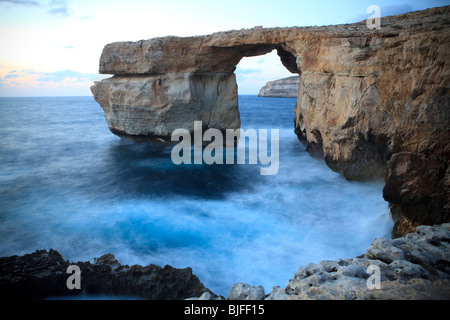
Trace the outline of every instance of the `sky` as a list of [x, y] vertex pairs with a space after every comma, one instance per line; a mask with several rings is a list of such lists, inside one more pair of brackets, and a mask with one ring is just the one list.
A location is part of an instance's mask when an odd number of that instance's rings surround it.
[[[118, 41], [135, 41], [170, 35], [181, 36], [203, 35], [220, 31], [235, 30], [257, 26], [270, 27], [286, 27], [343, 24], [357, 22], [367, 18], [372, 14], [365, 12], [370, 5], [380, 6], [381, 17], [450, 4], [450, 0], [418, 0], [414, 1], [390, 0], [330, 0], [326, 1], [278, 0], [146, 0], [129, 0], [123, 1], [107, 0], [0, 0], [0, 96], [91, 96], [89, 88], [94, 82], [111, 76], [98, 74], [99, 59], [104, 45]], [[269, 81], [293, 75], [284, 69], [275, 51], [266, 55], [242, 59], [236, 70], [239, 94], [257, 94], [262, 86]]]

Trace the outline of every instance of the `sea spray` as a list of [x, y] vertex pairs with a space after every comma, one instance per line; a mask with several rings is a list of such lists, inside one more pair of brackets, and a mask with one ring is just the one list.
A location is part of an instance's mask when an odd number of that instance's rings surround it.
[[175, 165], [171, 159], [172, 143], [138, 142], [113, 135], [107, 128], [102, 111], [92, 97], [28, 98], [0, 98], [0, 116], [3, 120], [0, 126], [0, 234], [0, 256], [20, 255], [40, 249], [55, 249], [70, 261], [89, 261], [106, 253], [113, 253], [121, 264], [168, 265], [181, 268], [190, 267], [203, 284], [217, 294], [226, 295], [232, 284], [240, 281], [265, 287], [268, 291], [274, 286], [284, 287], [300, 266], [326, 259], [351, 258], [363, 253], [374, 238], [381, 236], [390, 230], [387, 205], [382, 196], [383, 182], [350, 182], [328, 168], [325, 163], [311, 158], [293, 132], [292, 123], [294, 99], [272, 99], [253, 96], [239, 96], [242, 130], [275, 128], [279, 130], [279, 169], [276, 175], [260, 175], [262, 164], [208, 165]]

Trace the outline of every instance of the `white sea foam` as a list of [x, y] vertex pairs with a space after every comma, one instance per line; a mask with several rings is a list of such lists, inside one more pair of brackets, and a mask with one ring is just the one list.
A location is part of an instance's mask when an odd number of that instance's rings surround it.
[[[122, 264], [142, 264], [171, 265], [179, 268], [190, 267], [203, 283], [214, 292], [225, 296], [233, 283], [240, 281], [264, 286], [268, 292], [275, 284], [284, 287], [300, 265], [327, 259], [350, 258], [363, 253], [373, 238], [385, 235], [391, 227], [387, 205], [381, 196], [383, 182], [350, 182], [328, 168], [325, 163], [311, 158], [296, 138], [291, 127], [293, 99], [272, 99], [252, 97], [240, 97], [243, 127], [280, 129], [279, 171], [276, 175], [260, 176], [260, 165], [174, 165], [170, 158], [170, 147], [156, 143], [139, 143], [117, 138], [107, 130], [101, 110], [91, 98], [70, 98], [0, 99], [0, 116], [9, 120], [0, 127], [3, 143], [0, 149], [0, 198], [2, 205], [0, 209], [0, 256], [29, 253], [39, 249], [56, 249], [69, 261], [87, 261], [111, 251]], [[276, 108], [281, 116], [273, 119], [266, 115]], [[28, 109], [31, 100], [35, 109]]]

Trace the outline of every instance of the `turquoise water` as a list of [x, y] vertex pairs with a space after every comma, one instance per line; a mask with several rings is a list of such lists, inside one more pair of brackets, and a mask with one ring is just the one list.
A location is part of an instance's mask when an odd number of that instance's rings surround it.
[[374, 238], [387, 234], [391, 226], [386, 202], [382, 198], [382, 182], [350, 182], [328, 168], [325, 163], [311, 158], [293, 133], [293, 112], [295, 98], [264, 98], [253, 96], [239, 96], [242, 129], [279, 129], [279, 170], [276, 175], [260, 176], [261, 164], [224, 165], [173, 165], [170, 155], [173, 145], [155, 142], [138, 142], [117, 137], [108, 130], [101, 108], [92, 97], [0, 98], [0, 235], [0, 256], [29, 253], [39, 249], [56, 249], [69, 261], [87, 261], [106, 253], [113, 253], [121, 264], [170, 265], [180, 268], [190, 267], [203, 283], [214, 292], [225, 296], [233, 283], [240, 281], [255, 285], [263, 285], [268, 293], [276, 284], [283, 288], [301, 265], [326, 259], [349, 258], [362, 254]]

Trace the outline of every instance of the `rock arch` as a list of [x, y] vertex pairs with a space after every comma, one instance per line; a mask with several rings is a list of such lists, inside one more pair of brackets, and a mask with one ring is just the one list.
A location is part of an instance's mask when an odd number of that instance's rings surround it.
[[[208, 127], [223, 129], [240, 127], [236, 82], [234, 69], [242, 57], [260, 55], [276, 49], [284, 66], [292, 72], [300, 74], [299, 94], [295, 109], [295, 131], [301, 141], [315, 148], [310, 148], [321, 155], [332, 169], [341, 172], [346, 178], [359, 180], [385, 177], [384, 198], [391, 203], [397, 229], [404, 235], [419, 224], [438, 223], [450, 220], [449, 164], [450, 126], [449, 106], [450, 102], [449, 52], [450, 6], [445, 6], [381, 19], [381, 29], [368, 29], [365, 22], [344, 25], [298, 28], [258, 28], [215, 33], [210, 35], [180, 38], [173, 36], [134, 42], [120, 42], [106, 45], [100, 59], [100, 73], [115, 75], [111, 78], [95, 83], [91, 90], [104, 111], [110, 130], [119, 134], [168, 137], [175, 128], [193, 129], [193, 120], [200, 120]], [[427, 189], [414, 185], [414, 181], [426, 181]], [[411, 169], [428, 160], [422, 171]]]
[[[113, 43], [105, 46], [100, 61], [100, 73], [115, 75], [96, 84], [91, 88], [95, 98], [103, 108], [110, 130], [117, 134], [139, 136], [170, 137], [172, 131], [178, 128], [193, 130], [193, 122], [200, 119], [206, 127], [221, 129], [236, 129], [240, 127], [236, 79], [234, 73], [236, 66], [242, 58], [266, 54], [276, 49], [283, 65], [292, 73], [299, 73], [295, 52], [286, 44], [285, 37], [273, 37], [272, 31], [260, 29], [253, 29], [244, 31], [234, 31], [204, 36], [184, 38], [174, 37], [157, 38], [144, 41]], [[247, 37], [255, 32], [262, 34], [252, 40]]]

